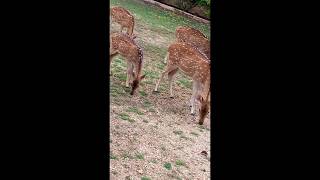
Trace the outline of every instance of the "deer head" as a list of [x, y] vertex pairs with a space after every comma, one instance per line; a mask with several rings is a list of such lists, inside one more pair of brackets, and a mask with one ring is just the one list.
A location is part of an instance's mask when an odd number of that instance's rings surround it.
[[132, 85], [132, 89], [130, 93], [130, 95], [134, 95], [134, 94], [136, 90], [139, 86], [140, 82], [144, 77], [145, 79], [145, 75], [143, 75], [138, 78], [134, 80], [133, 79]]
[[200, 103], [199, 114], [199, 124], [202, 125], [206, 116], [208, 113], [210, 106], [210, 100], [209, 96], [210, 92], [210, 88], [208, 91], [208, 92], [205, 97], [203, 95], [199, 95], [198, 94], [197, 99]]

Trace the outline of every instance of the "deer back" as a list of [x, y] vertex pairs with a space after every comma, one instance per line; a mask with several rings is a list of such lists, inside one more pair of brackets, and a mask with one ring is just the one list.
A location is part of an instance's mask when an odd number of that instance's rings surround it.
[[210, 42], [206, 36], [203, 33], [196, 29], [189, 27], [185, 27], [179, 26], [176, 30], [176, 37], [178, 42], [182, 42], [187, 43], [195, 47], [200, 51], [205, 54], [208, 58], [210, 61]]
[[124, 57], [129, 61], [133, 63], [140, 63], [141, 60], [142, 62], [143, 56], [142, 50], [131, 37], [126, 34], [122, 33], [118, 33], [116, 32], [111, 34], [111, 45], [110, 47], [111, 51], [116, 51], [121, 55]]
[[168, 49], [168, 64], [171, 65], [176, 66], [187, 75], [193, 79], [202, 83], [204, 83], [209, 80], [210, 80], [210, 63], [207, 57], [200, 52], [192, 46], [186, 43], [174, 42], [176, 43], [171, 44]]

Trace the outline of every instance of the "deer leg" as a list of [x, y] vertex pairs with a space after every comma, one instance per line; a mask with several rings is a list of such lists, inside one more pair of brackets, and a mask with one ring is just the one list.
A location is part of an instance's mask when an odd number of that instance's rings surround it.
[[173, 66], [167, 65], [167, 66], [166, 70], [162, 73], [158, 81], [154, 90], [156, 93], [158, 90], [158, 88], [161, 81], [163, 79], [164, 75], [173, 70], [177, 68]]
[[164, 59], [164, 63], [166, 64], [168, 56], [168, 53]]
[[131, 31], [130, 27], [127, 27], [126, 35], [127, 34], [129, 36], [131, 36], [130, 31]]
[[173, 80], [178, 70], [178, 68], [177, 68], [173, 70], [168, 73], [169, 86], [170, 92], [170, 98], [173, 98], [173, 89], [172, 91], [173, 84]]
[[133, 69], [133, 65], [130, 63], [128, 63], [127, 66], [127, 72], [126, 85], [127, 89], [128, 88], [130, 84], [132, 79]]
[[192, 96], [190, 100], [191, 111], [191, 115], [195, 115], [195, 100], [198, 93], [199, 87], [199, 83], [195, 81], [193, 81], [193, 87]]

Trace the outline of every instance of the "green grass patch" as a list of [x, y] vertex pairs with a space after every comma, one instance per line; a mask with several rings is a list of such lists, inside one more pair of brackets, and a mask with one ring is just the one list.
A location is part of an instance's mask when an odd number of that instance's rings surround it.
[[186, 78], [182, 78], [178, 80], [178, 85], [179, 85], [186, 88], [191, 88], [192, 86], [192, 81]]
[[155, 84], [154, 81], [150, 80], [147, 80], [143, 82], [146, 84], [150, 84], [148, 85]]
[[126, 94], [126, 93], [121, 86], [116, 84], [117, 83], [113, 83], [113, 84], [110, 88], [110, 93], [112, 97], [116, 97], [121, 96]]
[[128, 114], [124, 113], [120, 113], [119, 115], [120, 119], [131, 122], [131, 123], [134, 122], [135, 122], [135, 120], [131, 118], [130, 117]]
[[159, 163], [156, 161], [158, 160], [153, 159], [149, 161], [155, 164]]
[[139, 115], [143, 115], [144, 113], [140, 111], [137, 107], [130, 107], [125, 111], [130, 112], [132, 112], [138, 114]]
[[151, 178], [143, 176], [142, 178], [141, 176], [141, 180], [151, 180]]
[[162, 63], [157, 63], [155, 66], [159, 69], [162, 71], [160, 72], [164, 71], [166, 65], [161, 62]]
[[130, 118], [130, 116], [128, 114], [124, 113], [120, 113], [119, 116], [122, 120], [129, 120]]
[[137, 155], [136, 153], [136, 158], [142, 160], [144, 159], [144, 155], [140, 153], [138, 153]]
[[120, 73], [122, 74], [118, 73], [120, 74], [116, 74], [113, 76], [121, 81], [124, 81], [125, 83], [127, 76], [127, 74]]
[[129, 11], [133, 13], [136, 18], [136, 21], [139, 22], [146, 24], [151, 28], [154, 29], [158, 29], [165, 33], [171, 32], [171, 33], [175, 32], [176, 27], [181, 25], [193, 27], [202, 31], [205, 35], [209, 37], [210, 36], [210, 32], [209, 25], [190, 19], [186, 17], [175, 14], [173, 12], [164, 10], [158, 7], [150, 5], [145, 4], [142, 2], [131, 0], [132, 1], [122, 0], [111, 0], [110, 2], [111, 6], [119, 5], [129, 10]]
[[188, 136], [182, 135], [179, 137], [182, 139], [186, 139], [187, 140], [191, 138], [186, 137]]
[[159, 72], [150, 70], [151, 71], [147, 70], [149, 71], [145, 71], [145, 74], [148, 79], [157, 79], [161, 76], [159, 76]]
[[117, 156], [111, 154], [110, 157], [110, 159], [117, 160], [118, 159]]
[[151, 59], [152, 58], [155, 58], [155, 60], [160, 61], [162, 60], [163, 62], [164, 56], [165, 58], [167, 52], [167, 48], [162, 48], [158, 46], [156, 46], [152, 44], [145, 42], [144, 45], [144, 51], [152, 55]]
[[172, 168], [172, 167], [171, 163], [168, 163], [168, 162], [164, 164], [164, 166], [167, 170], [171, 170]]
[[180, 130], [176, 130], [172, 132], [177, 135], [181, 135], [183, 132]]
[[139, 91], [139, 94], [144, 97], [148, 95], [145, 91]]
[[146, 100], [143, 101], [143, 106], [147, 108], [149, 108], [153, 105], [152, 104], [150, 101]]
[[112, 69], [112, 73], [126, 72], [127, 67], [126, 62], [126, 60], [120, 56], [116, 56], [118, 57], [114, 58], [111, 64]]
[[[200, 130], [204, 130], [210, 131], [211, 130], [203, 125], [198, 125], [198, 128], [200, 128]], [[202, 132], [204, 131], [200, 131]]]
[[184, 161], [180, 160], [176, 160], [175, 164], [178, 166], [185, 166], [186, 164]]
[[124, 159], [126, 159], [126, 158], [130, 159], [134, 159], [134, 157], [127, 153], [124, 153], [120, 156]]
[[189, 133], [195, 136], [199, 136], [200, 135], [195, 132], [191, 132]]

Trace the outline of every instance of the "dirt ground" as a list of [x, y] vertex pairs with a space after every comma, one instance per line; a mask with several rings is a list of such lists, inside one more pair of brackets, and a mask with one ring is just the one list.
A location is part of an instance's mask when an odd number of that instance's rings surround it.
[[[147, 75], [142, 84], [137, 94], [131, 97], [129, 93], [130, 89], [125, 88], [126, 64], [121, 57], [117, 57], [110, 67], [113, 74], [110, 78], [110, 87], [111, 91], [110, 98], [111, 105], [110, 108], [110, 131], [111, 135], [110, 146], [110, 175], [111, 179], [131, 179], [140, 180], [155, 179], [164, 180], [173, 179], [198, 180], [210, 179], [210, 112], [202, 126], [198, 125], [198, 114], [195, 116], [190, 115], [189, 100], [191, 96], [191, 80], [179, 72], [176, 78], [176, 82], [174, 86], [174, 98], [169, 98], [169, 94], [167, 77], [166, 76], [160, 85], [159, 93], [154, 93], [153, 90], [161, 72], [162, 72], [166, 65], [162, 62], [169, 44], [174, 41], [174, 33], [167, 31], [160, 31], [140, 23], [138, 19], [133, 33], [137, 36], [136, 41], [144, 50], [144, 71]], [[111, 31], [119, 31], [119, 26], [112, 22], [111, 27]], [[207, 155], [200, 152], [207, 151]]]

